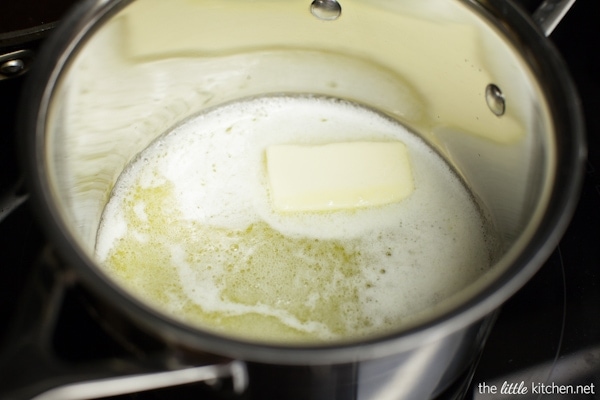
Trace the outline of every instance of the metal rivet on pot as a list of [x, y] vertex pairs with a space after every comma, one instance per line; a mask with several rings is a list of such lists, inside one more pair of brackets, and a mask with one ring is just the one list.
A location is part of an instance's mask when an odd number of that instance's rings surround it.
[[21, 75], [26, 72], [31, 64], [33, 57], [33, 52], [30, 50], [18, 50], [10, 53], [0, 54], [0, 80], [13, 78]]
[[25, 64], [23, 60], [19, 59], [10, 60], [5, 62], [0, 65], [0, 73], [7, 76], [11, 76], [21, 73], [25, 68]]
[[341, 5], [335, 0], [314, 0], [311, 4], [310, 10], [313, 15], [318, 18], [322, 20], [329, 20], [327, 21], [335, 20], [340, 17], [341, 13]]
[[493, 84], [489, 84], [486, 88], [485, 95], [486, 101], [489, 108], [494, 114], [498, 116], [502, 116], [505, 112], [506, 106], [505, 99], [503, 94], [499, 87]]

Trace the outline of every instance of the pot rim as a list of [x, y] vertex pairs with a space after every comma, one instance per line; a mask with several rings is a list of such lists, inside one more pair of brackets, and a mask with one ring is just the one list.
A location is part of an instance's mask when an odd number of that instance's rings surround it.
[[557, 246], [570, 221], [576, 206], [583, 177], [585, 154], [584, 123], [576, 88], [558, 52], [526, 15], [515, 6], [502, 0], [461, 0], [473, 10], [489, 20], [519, 47], [528, 65], [537, 75], [548, 104], [556, 131], [569, 133], [556, 136], [556, 176], [547, 207], [533, 236], [511, 265], [483, 290], [443, 315], [407, 330], [354, 342], [304, 346], [288, 346], [248, 342], [207, 332], [168, 317], [137, 300], [97, 271], [89, 257], [79, 248], [74, 247], [72, 237], [60, 215], [46, 178], [45, 163], [45, 126], [52, 94], [63, 68], [99, 23], [129, 4], [132, 0], [87, 0], [75, 6], [44, 45], [27, 81], [20, 108], [21, 158], [30, 188], [34, 210], [42, 222], [43, 228], [68, 265], [76, 270], [85, 286], [104, 301], [111, 303], [144, 328], [156, 334], [164, 340], [180, 344], [186, 347], [239, 359], [281, 364], [317, 364], [343, 363], [378, 357], [413, 348], [424, 342], [439, 339], [472, 324], [488, 315], [522, 287], [539, 269]]

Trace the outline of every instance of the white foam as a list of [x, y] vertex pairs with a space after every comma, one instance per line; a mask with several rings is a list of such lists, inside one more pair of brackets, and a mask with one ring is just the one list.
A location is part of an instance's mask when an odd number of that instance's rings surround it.
[[[197, 313], [218, 313], [226, 318], [261, 314], [270, 326], [273, 317], [286, 327], [317, 339], [365, 335], [394, 328], [411, 315], [456, 292], [475, 279], [489, 264], [490, 257], [480, 214], [468, 193], [442, 160], [417, 137], [398, 124], [372, 111], [349, 103], [321, 98], [299, 97], [269, 97], [227, 105], [191, 119], [154, 143], [121, 175], [104, 213], [98, 236], [97, 256], [112, 269], [116, 250], [124, 251], [123, 243], [154, 234], [155, 246], [166, 243], [170, 268], [177, 277], [179, 293], [168, 296], [170, 304], [160, 304], [185, 319], [220, 330], [218, 323], [201, 321]], [[271, 144], [325, 143], [360, 140], [400, 140], [408, 146], [415, 183], [415, 192], [404, 201], [372, 209], [326, 213], [279, 214], [271, 209], [264, 163], [264, 150]], [[305, 317], [306, 307], [311, 310], [338, 308], [340, 317]], [[158, 206], [145, 195], [161, 188], [168, 188], [164, 195], [168, 202]], [[351, 268], [345, 270], [328, 258], [331, 253], [350, 259]], [[133, 289], [145, 296], [153, 279], [164, 279], [157, 276]], [[297, 292], [301, 306], [289, 306], [291, 293]], [[242, 326], [238, 333], [261, 331], [260, 327]], [[283, 332], [274, 334], [274, 339], [295, 340]], [[248, 228], [258, 232], [257, 240], [244, 233]], [[127, 251], [138, 251], [144, 243], [133, 244]], [[157, 274], [140, 266], [138, 274]], [[161, 215], [152, 217], [149, 207], [160, 210]], [[318, 250], [313, 255], [304, 250], [313, 248], [312, 240]], [[262, 330], [259, 339], [272, 338]], [[322, 305], [340, 296], [338, 303]], [[241, 292], [253, 299], [239, 299]]]

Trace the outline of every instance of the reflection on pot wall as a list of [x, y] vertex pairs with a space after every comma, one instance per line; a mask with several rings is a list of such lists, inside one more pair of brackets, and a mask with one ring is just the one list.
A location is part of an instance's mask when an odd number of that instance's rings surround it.
[[[157, 136], [187, 118], [203, 110], [239, 98], [270, 93], [314, 93], [352, 100], [386, 113], [404, 123], [435, 147], [458, 171], [509, 243], [520, 234], [524, 220], [539, 203], [545, 184], [553, 177], [549, 167], [554, 152], [547, 133], [550, 125], [536, 85], [512, 47], [503, 42], [462, 3], [435, 0], [410, 2], [344, 1], [342, 16], [336, 21], [322, 21], [311, 15], [304, 1], [271, 2], [207, 1], [168, 3], [152, 0], [141, 0], [131, 4], [96, 33], [73, 63], [53, 98], [48, 140], [51, 173], [56, 179], [56, 189], [72, 211], [72, 219], [88, 246], [93, 245], [100, 215], [116, 178], [128, 162]], [[500, 87], [506, 100], [506, 113], [500, 117], [491, 112], [485, 100], [485, 88], [490, 82]]]

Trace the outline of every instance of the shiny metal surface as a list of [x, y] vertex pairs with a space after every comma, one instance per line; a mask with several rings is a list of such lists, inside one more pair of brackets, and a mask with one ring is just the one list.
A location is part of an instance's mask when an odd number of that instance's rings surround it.
[[197, 382], [214, 380], [224, 377], [233, 377], [236, 393], [242, 393], [245, 389], [247, 382], [245, 367], [241, 362], [235, 361], [227, 365], [220, 366], [214, 365], [195, 367], [177, 370], [103, 379], [73, 383], [52, 389], [34, 397], [30, 400], [84, 400], [92, 398], [105, 397], [142, 391]]
[[545, 0], [536, 10], [532, 16], [535, 23], [540, 26], [540, 27], [546, 36], [550, 35], [575, 2], [575, 0]]
[[335, 0], [314, 0], [311, 4], [310, 9], [312, 14], [316, 17], [323, 20], [334, 20], [340, 17], [342, 10], [341, 5]]
[[502, 116], [506, 110], [506, 102], [500, 88], [493, 84], [489, 84], [486, 88], [485, 95], [488, 106], [493, 113], [498, 116]]
[[33, 52], [30, 50], [19, 50], [17, 51], [11, 51], [10, 53], [0, 54], [0, 80], [18, 77], [27, 71], [31, 64], [33, 59]]
[[5, 189], [0, 198], [0, 222], [6, 218], [11, 212], [17, 208], [26, 201], [29, 196], [23, 189], [23, 183], [21, 179], [15, 183], [11, 188]]
[[[73, 66], [106, 56], [91, 50], [95, 39], [110, 31], [99, 27], [130, 2], [102, 1], [78, 7], [45, 50], [44, 63], [30, 84], [29, 120], [24, 122], [29, 144], [32, 187], [39, 213], [62, 256], [94, 294], [115, 306], [139, 326], [167, 342], [245, 362], [249, 372], [249, 391], [253, 390], [252, 368], [281, 365], [297, 368], [307, 365], [327, 367], [334, 372], [353, 365], [352, 393], [360, 399], [413, 398], [431, 398], [444, 389], [468, 367], [487, 337], [491, 312], [530, 278], [555, 246], [570, 217], [576, 197], [583, 158], [582, 128], [574, 90], [551, 45], [542, 41], [532, 26], [500, 1], [487, 1], [484, 9], [475, 4], [456, 4], [464, 13], [446, 15], [443, 8], [434, 14], [426, 7], [437, 1], [398, 4], [396, 11], [437, 26], [439, 19], [469, 31], [472, 23], [480, 31], [486, 60], [478, 60], [474, 49], [459, 53], [460, 63], [447, 63], [439, 71], [430, 58], [412, 65], [398, 64], [388, 45], [377, 47], [378, 42], [347, 41], [347, 31], [326, 35], [316, 30], [319, 41], [309, 42], [326, 51], [345, 49], [342, 58], [325, 56], [315, 69], [324, 74], [323, 66], [333, 62], [330, 77], [356, 83], [365, 69], [371, 72], [369, 90], [356, 85], [339, 94], [326, 85], [279, 68], [281, 78], [274, 84], [268, 69], [244, 71], [263, 80], [260, 86], [240, 91], [230, 79], [209, 91], [198, 92], [200, 97], [163, 113], [157, 112], [126, 116], [148, 122], [149, 134], [135, 137], [132, 130], [103, 131], [106, 118], [86, 131], [70, 129], [70, 115], [93, 121], [99, 103], [84, 104], [75, 114], [63, 101], [77, 84]], [[505, 239], [505, 252], [496, 268], [443, 311], [424, 319], [422, 323], [389, 336], [357, 343], [301, 348], [255, 345], [219, 337], [179, 323], [145, 305], [112, 282], [94, 265], [90, 253], [99, 216], [115, 177], [139, 150], [170, 126], [205, 107], [273, 90], [318, 92], [359, 101], [386, 112], [415, 130], [450, 161], [478, 198]], [[500, 118], [490, 112], [482, 93], [489, 82], [487, 73], [507, 97], [506, 115]], [[103, 69], [92, 79], [102, 83], [106, 77], [125, 84], [135, 75], [121, 64], [102, 63]], [[448, 85], [437, 85], [435, 73], [420, 74], [447, 70], [469, 80], [465, 90], [456, 92]], [[305, 46], [306, 31], [292, 29], [277, 37], [267, 30], [265, 37]], [[424, 42], [414, 53], [436, 55], [447, 46]], [[226, 51], [246, 44], [244, 35], [233, 35], [225, 45]], [[385, 68], [365, 67], [364, 60], [353, 57], [358, 52], [369, 54], [367, 65], [374, 60]], [[373, 25], [358, 25], [356, 32], [372, 31], [382, 23], [380, 18], [372, 18]], [[408, 392], [397, 383], [409, 378], [422, 383]], [[524, 129], [494, 128], [490, 123], [514, 123]], [[160, 97], [158, 107], [164, 107], [174, 97], [167, 91]], [[246, 19], [251, 26], [262, 26], [259, 12]], [[74, 171], [86, 173], [80, 184], [73, 184]], [[321, 393], [327, 393], [326, 386], [337, 386], [335, 381], [320, 383]], [[176, 80], [163, 87], [177, 87], [178, 74], [166, 74]], [[409, 94], [410, 102], [394, 97], [400, 92]], [[189, 41], [184, 36], [173, 42], [184, 47]], [[403, 30], [409, 25], [391, 24], [385, 27]], [[233, 68], [225, 62], [219, 65], [218, 72]], [[314, 68], [307, 64], [306, 76], [314, 77]], [[516, 54], [515, 48], [524, 46], [529, 51]], [[207, 68], [198, 76], [208, 76], [213, 72]], [[443, 104], [457, 105], [457, 109], [444, 109]], [[142, 91], [139, 98], [152, 98]], [[420, 369], [419, 380], [412, 373]], [[510, 26], [508, 31], [497, 29]]]

